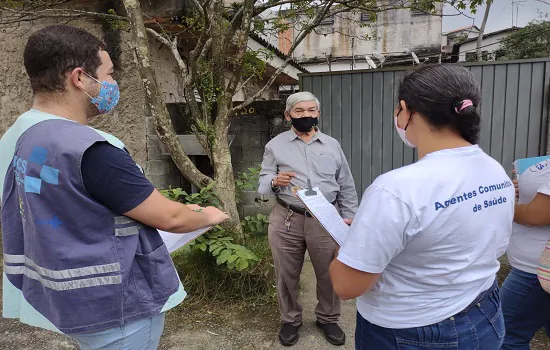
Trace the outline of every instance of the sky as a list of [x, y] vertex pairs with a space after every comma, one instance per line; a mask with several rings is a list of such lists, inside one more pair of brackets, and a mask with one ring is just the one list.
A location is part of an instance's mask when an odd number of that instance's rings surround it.
[[[522, 27], [526, 25], [531, 21], [539, 18], [539, 11], [550, 16], [550, 0], [494, 0], [490, 10], [485, 32], [488, 33], [507, 28], [512, 27], [512, 14], [513, 16], [513, 24]], [[456, 29], [472, 25], [473, 21], [480, 28], [485, 10], [485, 5], [478, 7], [476, 14], [473, 14], [469, 11], [465, 11], [463, 15], [459, 14], [456, 10], [451, 7], [444, 8], [443, 29], [443, 33]], [[550, 17], [545, 19], [550, 20]]]

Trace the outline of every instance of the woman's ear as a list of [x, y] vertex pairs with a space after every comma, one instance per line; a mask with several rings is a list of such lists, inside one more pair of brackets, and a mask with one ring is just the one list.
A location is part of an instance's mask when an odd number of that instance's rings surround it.
[[400, 100], [400, 102], [399, 103], [402, 110], [406, 115], [410, 115], [411, 113], [411, 112], [406, 103], [404, 100]]

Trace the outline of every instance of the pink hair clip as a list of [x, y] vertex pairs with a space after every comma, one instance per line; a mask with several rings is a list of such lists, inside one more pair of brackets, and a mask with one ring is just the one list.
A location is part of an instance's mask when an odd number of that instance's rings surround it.
[[473, 102], [471, 100], [467, 99], [468, 100], [463, 100], [460, 108], [459, 110], [456, 106], [455, 108], [455, 112], [458, 113], [465, 109], [466, 108], [470, 106], [473, 106]]

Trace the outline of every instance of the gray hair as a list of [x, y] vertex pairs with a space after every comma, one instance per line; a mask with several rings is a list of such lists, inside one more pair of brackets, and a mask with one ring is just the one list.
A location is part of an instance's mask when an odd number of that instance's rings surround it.
[[287, 98], [285, 112], [290, 112], [291, 109], [297, 104], [301, 102], [310, 101], [315, 101], [318, 110], [320, 110], [320, 103], [316, 96], [311, 93], [306, 91], [302, 91], [302, 92], [295, 93], [291, 95]]

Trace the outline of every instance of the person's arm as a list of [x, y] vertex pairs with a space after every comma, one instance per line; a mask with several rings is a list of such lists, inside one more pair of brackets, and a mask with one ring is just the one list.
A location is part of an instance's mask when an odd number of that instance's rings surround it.
[[[538, 190], [538, 192], [533, 199], [528, 203], [518, 205], [516, 201], [514, 215], [514, 221], [519, 224], [531, 226], [541, 226], [550, 225], [550, 178], [549, 176]], [[514, 185], [516, 189], [516, 196], [520, 195], [517, 181], [514, 181]]]
[[358, 206], [358, 198], [353, 177], [347, 160], [340, 145], [338, 145], [340, 156], [342, 160], [341, 166], [337, 174], [336, 179], [340, 186], [340, 190], [337, 195], [337, 202], [343, 217], [350, 219], [354, 217]]
[[539, 192], [531, 202], [525, 204], [515, 205], [514, 221], [519, 224], [531, 226], [541, 226], [550, 225], [550, 195]]
[[146, 225], [165, 231], [176, 233], [184, 233], [193, 231], [201, 228], [218, 224], [228, 219], [227, 215], [216, 208], [212, 207], [203, 208], [202, 211], [195, 211], [180, 203], [168, 199], [155, 189], [150, 196], [135, 208], [123, 214]]
[[[329, 271], [335, 293], [344, 300], [355, 298], [371, 290], [378, 280], [380, 275], [395, 256], [401, 252], [411, 237], [409, 232], [413, 232], [413, 228], [417, 222], [415, 217], [406, 204], [384, 189], [370, 186], [367, 190], [351, 226], [345, 241], [338, 254], [330, 266]], [[385, 203], [382, 208], [379, 203]]]
[[189, 232], [204, 227], [217, 224], [227, 219], [227, 215], [215, 208], [205, 208], [200, 212], [195, 212], [183, 204], [169, 200], [160, 194], [141, 172], [131, 157], [128, 153], [105, 142], [99, 142], [87, 149], [82, 158], [81, 167], [82, 178], [84, 187], [93, 198], [110, 209], [117, 215], [125, 215], [152, 227], [166, 231], [180, 233]]
[[264, 152], [259, 179], [259, 187], [258, 192], [261, 194], [273, 194], [278, 192], [278, 187], [274, 185], [274, 180], [277, 176], [277, 166], [275, 157], [270, 145], [266, 145]]
[[279, 192], [280, 187], [284, 187], [289, 185], [292, 178], [297, 175], [293, 172], [277, 172], [277, 166], [275, 157], [273, 151], [268, 144], [265, 149], [259, 177], [259, 187], [258, 192], [261, 194], [275, 194]]

